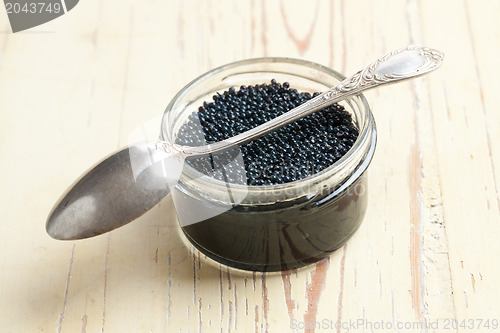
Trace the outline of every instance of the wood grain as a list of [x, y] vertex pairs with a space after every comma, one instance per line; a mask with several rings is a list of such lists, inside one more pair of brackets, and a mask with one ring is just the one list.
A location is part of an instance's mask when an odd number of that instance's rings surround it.
[[[0, 254], [0, 330], [7, 332], [366, 332], [378, 331], [368, 324], [387, 322], [413, 325], [384, 331], [445, 332], [469, 332], [464, 326], [445, 330], [445, 320], [499, 320], [500, 301], [498, 257], [500, 249], [500, 133], [498, 63], [500, 52], [500, 2], [492, 0], [317, 1], [162, 1], [82, 1], [68, 14], [24, 33], [11, 34], [6, 14], [0, 9]], [[447, 57], [441, 69], [425, 78], [366, 93], [379, 127], [377, 152], [369, 170], [369, 207], [364, 223], [348, 244], [321, 262], [299, 270], [267, 274], [238, 271], [211, 261], [192, 247], [179, 230], [172, 201], [168, 198], [135, 222], [106, 235], [78, 242], [57, 242], [46, 235], [43, 223], [53, 204], [70, 183], [99, 158], [128, 143], [135, 128], [145, 123], [149, 137], [157, 135], [159, 118], [170, 99], [189, 81], [213, 67], [241, 59], [265, 56], [286, 56], [311, 60], [350, 74], [384, 52], [413, 43], [441, 49]], [[414, 323], [438, 321], [439, 327], [422, 328]], [[345, 326], [364, 319], [361, 326]]]

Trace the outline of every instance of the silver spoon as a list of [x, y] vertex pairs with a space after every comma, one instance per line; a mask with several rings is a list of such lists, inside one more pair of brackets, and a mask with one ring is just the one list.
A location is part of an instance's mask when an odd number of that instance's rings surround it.
[[325, 107], [372, 88], [409, 79], [431, 72], [440, 66], [444, 55], [440, 52], [426, 47], [411, 46], [391, 52], [383, 56], [352, 76], [347, 78], [335, 87], [286, 113], [250, 130], [226, 140], [203, 146], [188, 147], [169, 143], [164, 141], [150, 142], [130, 146], [107, 157], [87, 172], [62, 196], [49, 215], [46, 225], [46, 229], [49, 235], [56, 239], [69, 240], [87, 238], [107, 232], [126, 224], [137, 218], [154, 206], [168, 194], [171, 186], [175, 186], [182, 171], [185, 158], [202, 156], [223, 151], [255, 139]]

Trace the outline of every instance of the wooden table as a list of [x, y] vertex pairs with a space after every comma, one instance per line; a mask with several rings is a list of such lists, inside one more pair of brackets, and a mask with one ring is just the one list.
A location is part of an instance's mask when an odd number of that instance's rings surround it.
[[[0, 332], [287, 332], [358, 332], [399, 331], [486, 332], [487, 319], [491, 330], [500, 318], [499, 264], [500, 238], [500, 91], [498, 63], [500, 52], [500, 2], [495, 0], [323, 1], [174, 1], [88, 0], [80, 2], [71, 12], [51, 22], [22, 33], [11, 34], [4, 10], [0, 10], [0, 287]], [[149, 121], [157, 130], [162, 112], [173, 95], [192, 79], [213, 67], [241, 59], [265, 56], [285, 56], [311, 60], [350, 74], [386, 51], [414, 43], [437, 48], [447, 54], [443, 67], [425, 78], [366, 93], [378, 125], [379, 138], [376, 155], [369, 169], [369, 208], [364, 223], [348, 244], [318, 264], [291, 272], [266, 274], [236, 271], [211, 261], [190, 246], [179, 231], [172, 202], [168, 197], [139, 220], [109, 234], [82, 241], [59, 242], [47, 236], [43, 224], [53, 204], [72, 181], [99, 158], [127, 143], [134, 128]], [[425, 320], [431, 326], [427, 330], [418, 325]]]

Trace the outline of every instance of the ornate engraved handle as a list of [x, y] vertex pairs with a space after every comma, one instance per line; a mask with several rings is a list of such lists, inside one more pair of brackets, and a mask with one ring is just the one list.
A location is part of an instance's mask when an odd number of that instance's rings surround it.
[[409, 47], [396, 50], [383, 56], [352, 76], [347, 78], [338, 85], [323, 94], [325, 100], [336, 98], [342, 94], [355, 94], [382, 84], [393, 83], [425, 74], [439, 67], [443, 59], [443, 54], [439, 51], [424, 47], [414, 46], [407, 46]]
[[185, 157], [192, 156], [201, 156], [225, 150], [255, 139], [321, 109], [364, 91], [381, 85], [394, 83], [413, 78], [431, 72], [439, 67], [444, 57], [441, 52], [430, 48], [417, 46], [408, 46], [408, 47], [396, 50], [381, 57], [358, 72], [342, 81], [339, 85], [321, 94], [307, 102], [289, 111], [282, 115], [252, 129], [228, 139], [205, 146], [189, 147], [166, 143], [160, 141], [156, 146], [169, 153], [177, 153]]

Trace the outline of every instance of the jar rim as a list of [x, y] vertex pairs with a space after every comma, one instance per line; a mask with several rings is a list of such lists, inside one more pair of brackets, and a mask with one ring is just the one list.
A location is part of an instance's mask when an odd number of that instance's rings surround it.
[[[359, 133], [357, 139], [347, 153], [334, 163], [326, 168], [314, 174], [302, 179], [282, 184], [270, 185], [255, 185], [231, 184], [231, 190], [241, 189], [250, 192], [260, 191], [273, 192], [279, 192], [296, 187], [307, 186], [313, 183], [320, 183], [323, 178], [327, 175], [339, 173], [353, 163], [357, 153], [363, 146], [376, 144], [371, 137], [375, 127], [373, 116], [368, 103], [364, 95], [360, 93], [345, 100], [348, 101], [358, 98], [361, 102], [363, 114], [363, 123], [358, 126]], [[297, 65], [311, 68], [317, 70], [335, 78], [340, 81], [345, 80], [345, 76], [332, 68], [306, 60], [286, 57], [258, 57], [232, 62], [215, 68], [197, 77], [182, 88], [173, 98], [167, 107], [163, 115], [161, 123], [161, 139], [166, 140], [170, 139], [168, 134], [168, 112], [176, 108], [178, 102], [194, 87], [200, 83], [216, 74], [247, 65], [262, 63], [277, 63]], [[201, 182], [208, 186], [226, 188], [227, 184], [224, 182], [203, 174], [186, 164], [185, 171], [182, 173], [189, 179], [196, 179], [196, 182]]]

